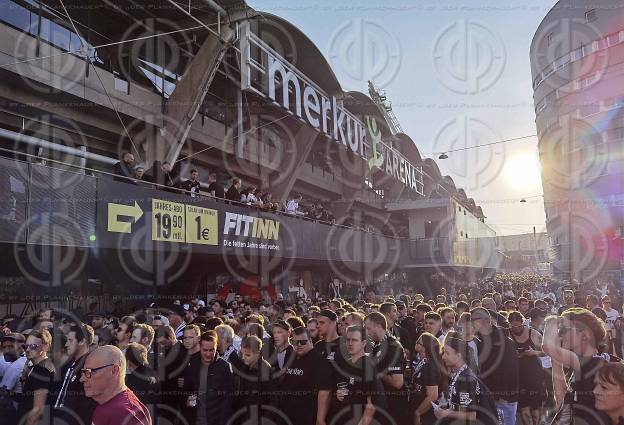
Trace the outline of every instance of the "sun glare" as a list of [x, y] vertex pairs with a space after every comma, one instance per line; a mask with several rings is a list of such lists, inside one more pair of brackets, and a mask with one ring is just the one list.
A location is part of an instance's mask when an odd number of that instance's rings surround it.
[[540, 186], [541, 181], [540, 166], [537, 158], [531, 155], [525, 154], [521, 154], [509, 158], [505, 166], [505, 174], [510, 183], [517, 187], [531, 188]]

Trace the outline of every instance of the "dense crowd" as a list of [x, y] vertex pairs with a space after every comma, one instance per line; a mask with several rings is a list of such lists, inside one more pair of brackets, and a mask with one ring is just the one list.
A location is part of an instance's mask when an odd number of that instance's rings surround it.
[[473, 283], [448, 282], [423, 295], [406, 286], [392, 294], [379, 295], [370, 287], [349, 299], [326, 297], [260, 302], [229, 293], [226, 299], [181, 299], [163, 307], [151, 303], [131, 313], [116, 306], [113, 312], [99, 311], [95, 303], [84, 316], [45, 308], [32, 317], [5, 316], [2, 322], [2, 355], [0, 359], [0, 416], [2, 424], [143, 424], [160, 423], [189, 425], [267, 423], [302, 425], [357, 424], [431, 424], [538, 425], [552, 419], [555, 424], [621, 425], [624, 417], [624, 365], [621, 360], [624, 331], [621, 290], [611, 283], [574, 284], [532, 275], [503, 275]]

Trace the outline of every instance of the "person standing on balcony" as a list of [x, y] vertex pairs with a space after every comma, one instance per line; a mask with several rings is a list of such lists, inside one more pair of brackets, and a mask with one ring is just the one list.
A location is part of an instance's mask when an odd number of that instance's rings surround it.
[[190, 175], [190, 179], [186, 180], [185, 182], [181, 184], [181, 188], [186, 192], [186, 194], [194, 198], [199, 196], [201, 186], [199, 180], [198, 182], [198, 177], [199, 173], [196, 169], [192, 169]]
[[113, 168], [113, 172], [115, 175], [114, 180], [124, 182], [133, 182], [131, 180], [134, 176], [134, 164], [135, 160], [133, 154], [130, 152], [126, 151], [122, 153], [121, 160], [115, 164]]
[[241, 198], [241, 194], [240, 189], [242, 185], [242, 181], [238, 178], [234, 178], [231, 185], [226, 194], [226, 199], [233, 201], [240, 202]]

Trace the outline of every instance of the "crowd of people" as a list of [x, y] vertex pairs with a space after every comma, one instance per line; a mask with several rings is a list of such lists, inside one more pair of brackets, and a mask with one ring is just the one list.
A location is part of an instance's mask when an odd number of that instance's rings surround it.
[[32, 318], [5, 317], [2, 322], [2, 355], [0, 359], [0, 416], [2, 424], [147, 424], [158, 423], [198, 425], [216, 424], [271, 423], [306, 425], [347, 424], [429, 425], [433, 424], [538, 425], [552, 419], [555, 424], [621, 425], [624, 417], [624, 365], [620, 359], [624, 332], [621, 291], [614, 284], [576, 285], [545, 278], [517, 275], [484, 280], [475, 285], [451, 283], [424, 296], [405, 287], [393, 296], [377, 295], [372, 287], [351, 299], [318, 298], [256, 302], [231, 293], [226, 299], [201, 300], [198, 296], [161, 306], [151, 303], [132, 313], [98, 311], [95, 305], [85, 317], [45, 308]]

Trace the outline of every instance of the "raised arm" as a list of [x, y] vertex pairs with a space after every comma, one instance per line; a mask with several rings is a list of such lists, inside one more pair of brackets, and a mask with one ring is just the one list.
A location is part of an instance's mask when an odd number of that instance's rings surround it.
[[560, 338], [558, 332], [559, 328], [558, 325], [559, 321], [557, 316], [549, 316], [545, 322], [545, 329], [542, 344], [542, 350], [554, 360], [559, 363], [564, 367], [576, 370], [580, 370], [580, 363], [577, 355], [573, 352], [561, 346]]

